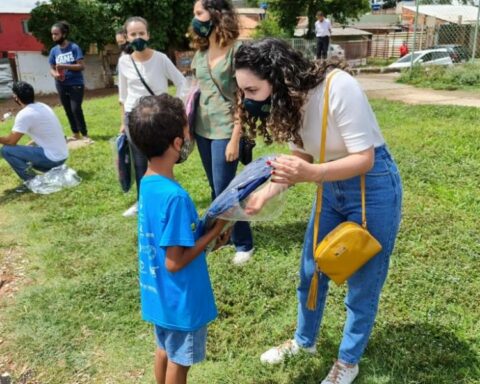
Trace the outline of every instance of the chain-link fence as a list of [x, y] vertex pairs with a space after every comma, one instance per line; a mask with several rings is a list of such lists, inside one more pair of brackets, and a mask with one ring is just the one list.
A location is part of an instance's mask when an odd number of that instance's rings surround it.
[[[408, 48], [408, 52], [438, 48], [445, 48], [449, 53], [453, 63], [466, 62], [480, 58], [480, 36], [478, 14], [476, 22], [471, 16], [465, 23], [460, 16], [456, 22], [448, 22], [437, 19], [423, 17], [422, 23], [417, 22], [421, 17], [414, 11], [409, 29], [398, 33], [397, 31], [379, 34], [368, 34], [364, 36], [354, 36], [350, 39], [344, 36], [340, 37], [332, 36], [329, 55], [336, 55], [348, 61], [352, 66], [363, 65], [368, 62], [385, 63], [393, 61], [403, 55], [401, 48], [404, 43]], [[316, 51], [316, 41], [297, 38], [291, 40], [291, 45], [305, 54], [308, 58], [314, 58]]]

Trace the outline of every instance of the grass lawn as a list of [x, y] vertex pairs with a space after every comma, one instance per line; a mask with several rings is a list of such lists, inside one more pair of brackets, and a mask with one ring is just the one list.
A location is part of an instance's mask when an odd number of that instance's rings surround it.
[[[136, 220], [122, 218], [121, 213], [135, 201], [134, 192], [121, 194], [114, 170], [110, 139], [119, 129], [119, 112], [115, 96], [85, 102], [84, 109], [95, 144], [72, 152], [69, 163], [84, 180], [78, 187], [50, 195], [16, 194], [10, 190], [20, 182], [4, 162], [0, 161], [0, 271], [16, 276], [14, 282], [0, 287], [0, 373], [8, 371], [21, 383], [103, 383], [153, 383], [152, 367], [154, 344], [151, 327], [140, 319], [136, 247]], [[373, 105], [384, 134], [399, 165], [404, 183], [404, 216], [375, 328], [362, 362], [358, 384], [414, 383], [429, 384], [456, 383], [480, 383], [480, 233], [478, 216], [480, 211], [480, 111], [474, 108], [435, 106], [412, 106], [376, 100]], [[259, 355], [267, 348], [291, 337], [295, 328], [297, 271], [304, 232], [314, 193], [312, 186], [300, 185], [290, 190], [285, 210], [278, 220], [254, 225], [256, 253], [248, 265], [238, 268], [231, 265], [232, 249], [225, 249], [208, 257], [220, 317], [209, 327], [207, 362], [191, 368], [191, 383], [283, 383], [319, 383], [335, 358], [345, 316], [343, 301], [345, 288], [332, 286], [318, 342], [318, 354], [297, 356], [276, 367], [261, 365]], [[209, 204], [209, 188], [196, 151], [186, 163], [176, 167], [177, 178], [191, 194], [199, 210], [203, 212]], [[287, 151], [284, 147], [268, 147], [258, 144], [255, 155]], [[0, 134], [7, 134], [12, 122], [0, 126]], [[62, 109], [56, 109], [64, 125], [68, 126]]]
[[469, 63], [459, 64], [452, 66], [442, 66], [438, 65], [428, 66], [415, 66], [413, 70], [407, 69], [403, 70], [397, 82], [413, 85], [422, 88], [431, 88], [439, 90], [461, 90], [477, 92], [480, 90], [480, 62]]

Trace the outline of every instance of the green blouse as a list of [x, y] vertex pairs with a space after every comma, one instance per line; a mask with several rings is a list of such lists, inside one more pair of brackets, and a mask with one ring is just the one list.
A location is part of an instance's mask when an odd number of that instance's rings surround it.
[[[224, 98], [211, 78], [208, 68], [208, 50], [204, 51], [197, 51], [192, 61], [191, 67], [195, 70], [195, 75], [201, 92], [195, 122], [195, 132], [200, 136], [210, 139], [230, 139], [233, 129], [233, 117], [231, 111], [231, 103]], [[235, 73], [233, 67], [233, 55], [240, 44], [236, 44], [227, 53], [224, 58], [217, 63], [211, 70], [212, 75], [224, 94], [228, 100], [235, 100], [237, 88], [236, 84]]]

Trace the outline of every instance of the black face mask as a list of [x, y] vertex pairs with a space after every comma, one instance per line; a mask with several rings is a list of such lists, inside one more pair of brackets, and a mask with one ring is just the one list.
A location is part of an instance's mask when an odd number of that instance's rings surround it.
[[126, 54], [131, 54], [133, 51], [133, 49], [130, 43], [126, 42], [126, 43], [118, 45], [119, 49]]
[[59, 45], [61, 45], [66, 41], [66, 37], [65, 35], [61, 35], [63, 36], [58, 40], [55, 42]]

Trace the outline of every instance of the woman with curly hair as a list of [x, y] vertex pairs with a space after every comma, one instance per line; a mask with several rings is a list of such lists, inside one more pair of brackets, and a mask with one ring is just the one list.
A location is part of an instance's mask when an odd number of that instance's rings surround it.
[[[201, 91], [195, 125], [195, 135], [202, 163], [206, 173], [211, 190], [212, 200], [221, 193], [235, 176], [238, 163], [241, 132], [240, 123], [234, 119], [233, 112], [237, 90], [233, 66], [233, 56], [239, 45], [236, 41], [239, 35], [238, 17], [230, 1], [224, 0], [197, 0], [194, 5], [194, 17], [192, 21], [193, 46], [197, 51], [192, 62], [192, 68]], [[232, 239], [236, 249], [234, 264], [242, 264], [248, 261], [253, 253], [253, 242], [251, 229], [247, 222], [237, 222], [233, 228]]]
[[[340, 223], [347, 221], [362, 223], [362, 209], [360, 187], [360, 175], [366, 175], [366, 212], [369, 232], [382, 244], [382, 251], [368, 261], [348, 279], [348, 289], [345, 300], [347, 316], [337, 360], [322, 384], [347, 384], [352, 382], [358, 374], [358, 364], [366, 346], [376, 317], [380, 294], [387, 275], [389, 262], [400, 223], [402, 192], [401, 181], [396, 165], [387, 148], [375, 117], [366, 97], [356, 80], [337, 63], [307, 60], [280, 39], [265, 39], [240, 47], [235, 56], [236, 77], [241, 101], [238, 103], [241, 121], [247, 125], [250, 136], [262, 135], [266, 142], [289, 143], [292, 155], [281, 155], [271, 162], [274, 186], [271, 190], [264, 189], [250, 197], [246, 210], [251, 214], [258, 212], [271, 197], [289, 186], [304, 182], [323, 184], [323, 194], [318, 235], [319, 242]], [[305, 234], [300, 271], [300, 283], [297, 290], [298, 304], [297, 328], [293, 339], [267, 351], [261, 357], [262, 362], [274, 364], [300, 351], [316, 353], [316, 341], [322, 318], [329, 282], [328, 277], [317, 271], [313, 255], [315, 204]], [[325, 151], [326, 162], [314, 165], [314, 160], [319, 158], [326, 79], [330, 80]], [[316, 308], [312, 311], [306, 306], [311, 281], [315, 273], [320, 273]]]

